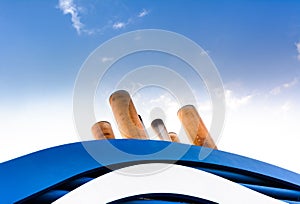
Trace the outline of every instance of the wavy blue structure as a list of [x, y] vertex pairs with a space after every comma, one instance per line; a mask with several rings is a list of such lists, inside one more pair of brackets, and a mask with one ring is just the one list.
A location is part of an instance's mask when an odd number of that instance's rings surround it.
[[[139, 155], [138, 157], [126, 156], [122, 157], [112, 152], [108, 152], [108, 141], [88, 141], [64, 145], [43, 150], [8, 161], [0, 164], [0, 203], [4, 204], [9, 203], [50, 203], [65, 195], [74, 189], [90, 181], [115, 169], [130, 166], [136, 164], [156, 162], [167, 163], [173, 163], [205, 171], [217, 175], [274, 198], [285, 201], [289, 203], [300, 203], [300, 175], [290, 171], [265, 163], [252, 159], [218, 150], [213, 150], [204, 160], [199, 160], [199, 152], [205, 150], [205, 147], [194, 146], [163, 141], [121, 139], [119, 140], [110, 140], [109, 144], [121, 150], [132, 154]], [[151, 203], [176, 203], [176, 200], [182, 199], [182, 203], [186, 203], [195, 198], [185, 198], [179, 195], [141, 195], [134, 198], [127, 198], [126, 202], [122, 200], [122, 203], [148, 203], [151, 201], [139, 198], [152, 198]], [[86, 147], [93, 150], [97, 154], [102, 155], [105, 159], [105, 165], [98, 162], [86, 151]], [[177, 155], [171, 152], [186, 152], [178, 159]], [[211, 203], [213, 202], [203, 200], [198, 203]], [[168, 147], [169, 151], [159, 151]]]

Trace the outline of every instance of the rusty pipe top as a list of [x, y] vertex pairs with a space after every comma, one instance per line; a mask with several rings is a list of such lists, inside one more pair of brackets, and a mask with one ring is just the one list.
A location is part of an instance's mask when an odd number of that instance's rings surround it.
[[145, 139], [148, 139], [145, 128], [144, 127], [138, 115], [132, 100], [128, 92], [124, 90], [120, 90], [115, 92], [110, 96], [109, 101], [116, 121], [118, 126], [118, 128], [123, 138]]
[[200, 146], [205, 146], [211, 148], [217, 149], [217, 148], [205, 125], [196, 109], [193, 105], [186, 105], [179, 109], [179, 110], [177, 114], [181, 122], [188, 137], [192, 144]]
[[91, 130], [94, 137], [94, 138], [99, 140], [102, 139], [115, 139], [115, 137], [110, 123], [106, 121], [99, 121], [92, 126]]

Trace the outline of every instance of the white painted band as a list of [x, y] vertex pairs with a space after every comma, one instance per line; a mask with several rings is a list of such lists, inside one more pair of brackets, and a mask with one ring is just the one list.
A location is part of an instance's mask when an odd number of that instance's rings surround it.
[[[93, 204], [106, 203], [136, 195], [154, 193], [169, 193], [185, 195], [206, 199], [217, 203], [228, 204], [240, 203], [247, 204], [278, 204], [285, 203], [262, 194], [220, 177], [203, 171], [183, 166], [158, 163], [150, 163], [148, 164], [141, 164], [123, 168], [122, 172], [114, 171], [99, 177], [83, 185], [67, 194], [53, 203], [56, 204], [79, 204], [86, 203]], [[165, 169], [154, 174], [141, 176], [140, 172], [144, 169], [156, 168]], [[139, 176], [133, 176], [132, 172], [139, 172]], [[130, 175], [124, 174], [124, 170], [132, 173]]]

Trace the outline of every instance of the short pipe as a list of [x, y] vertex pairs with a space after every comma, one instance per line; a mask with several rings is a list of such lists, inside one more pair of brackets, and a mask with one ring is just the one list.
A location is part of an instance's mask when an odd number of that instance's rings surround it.
[[151, 126], [158, 137], [162, 140], [167, 141], [171, 141], [171, 138], [170, 138], [166, 128], [162, 120], [160, 119], [156, 119], [152, 121]]
[[172, 142], [175, 142], [180, 143], [180, 140], [177, 134], [178, 133], [173, 132], [169, 132], [168, 134]]
[[110, 123], [106, 121], [101, 121], [94, 124], [91, 129], [93, 135], [96, 140], [109, 139], [115, 139], [114, 133]]

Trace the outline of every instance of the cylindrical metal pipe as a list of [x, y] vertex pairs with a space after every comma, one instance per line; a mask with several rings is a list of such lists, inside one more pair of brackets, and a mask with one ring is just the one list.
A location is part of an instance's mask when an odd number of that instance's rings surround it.
[[179, 109], [179, 110], [177, 114], [183, 126], [188, 137], [192, 144], [200, 146], [205, 146], [211, 148], [217, 149], [217, 148], [213, 140], [203, 122], [196, 109], [193, 105], [187, 105]]
[[95, 139], [99, 140], [104, 139], [115, 139], [115, 137], [110, 123], [106, 121], [101, 121], [94, 124], [91, 129], [93, 135]]
[[166, 128], [162, 120], [160, 119], [156, 119], [152, 121], [151, 125], [154, 131], [161, 140], [170, 141], [171, 141], [171, 140], [168, 133]]
[[140, 119], [135, 108], [131, 98], [128, 92], [123, 90], [120, 90], [115, 92], [110, 96], [109, 101], [115, 118], [120, 132], [123, 138], [144, 139], [148, 139], [146, 132]]
[[173, 132], [169, 132], [168, 134], [170, 138], [172, 141], [173, 142], [181, 143], [180, 142], [179, 138], [177, 134], [178, 133]]

